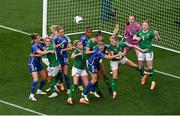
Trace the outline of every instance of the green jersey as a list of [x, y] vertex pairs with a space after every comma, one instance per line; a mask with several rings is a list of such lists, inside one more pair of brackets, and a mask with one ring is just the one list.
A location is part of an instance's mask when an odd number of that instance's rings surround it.
[[[97, 47], [97, 43], [94, 42], [92, 38], [88, 40], [86, 48], [89, 48], [91, 52], [92, 51], [95, 50]], [[87, 56], [88, 58], [93, 54], [88, 54]]]
[[[48, 65], [51, 67], [55, 67], [59, 65], [59, 63], [57, 59], [56, 58], [55, 54], [52, 54], [50, 53], [45, 56], [48, 58], [50, 64]], [[52, 45], [48, 46], [46, 49], [47, 51], [54, 50], [55, 50], [54, 46]]]
[[86, 62], [85, 49], [84, 47], [82, 52], [79, 50], [78, 49], [74, 50], [73, 54], [77, 54], [82, 53], [82, 54], [75, 57], [73, 63], [73, 65], [74, 67], [82, 70], [85, 69]]
[[[109, 49], [108, 51], [113, 55], [115, 55], [119, 53], [121, 53], [123, 47], [128, 47], [128, 43], [121, 41], [120, 41], [116, 44], [118, 45], [112, 46], [114, 45], [110, 44]], [[115, 61], [119, 60], [120, 59], [113, 58], [113, 59], [110, 60]]]
[[146, 31], [148, 32], [143, 32], [142, 30], [138, 32], [137, 31], [136, 36], [141, 38], [141, 39], [139, 47], [142, 49], [148, 49], [147, 53], [148, 52], [152, 52], [152, 41], [155, 36], [154, 32], [150, 30]]

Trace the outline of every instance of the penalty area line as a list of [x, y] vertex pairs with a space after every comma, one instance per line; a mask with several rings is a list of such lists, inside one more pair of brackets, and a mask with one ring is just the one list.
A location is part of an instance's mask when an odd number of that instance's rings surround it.
[[30, 112], [34, 114], [41, 115], [45, 116], [46, 114], [41, 113], [27, 108], [14, 104], [0, 99], [0, 103], [10, 106], [20, 109], [26, 111]]
[[[13, 31], [23, 34], [28, 35], [29, 35], [31, 34], [23, 31], [22, 31], [9, 27], [2, 25], [0, 25], [0, 28], [2, 28]], [[180, 79], [180, 77], [175, 75], [164, 72], [156, 70], [155, 71], [155, 72], [160, 74], [164, 75], [175, 78]], [[101, 31], [105, 33], [106, 33], [106, 31]], [[77, 34], [79, 33], [75, 33], [73, 34]], [[70, 35], [72, 34], [68, 34], [66, 35]], [[110, 34], [112, 33], [108, 33], [109, 35]], [[96, 29], [95, 31], [97, 31]], [[82, 33], [81, 31], [80, 33]], [[171, 52], [172, 52], [172, 51], [171, 50]]]
[[16, 32], [27, 35], [31, 35], [29, 33], [19, 30], [9, 27], [2, 25], [0, 25], [0, 28], [2, 28]]

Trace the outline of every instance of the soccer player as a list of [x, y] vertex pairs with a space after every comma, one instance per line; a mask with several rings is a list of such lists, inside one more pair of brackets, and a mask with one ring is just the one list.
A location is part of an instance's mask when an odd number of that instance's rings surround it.
[[[53, 25], [50, 27], [52, 34], [50, 37], [52, 39], [53, 45], [54, 43], [54, 38], [60, 37], [59, 36], [59, 35], [57, 31], [58, 30], [61, 28], [59, 25]], [[63, 77], [62, 73], [58, 73], [57, 77], [59, 77], [60, 83], [60, 87], [61, 91], [64, 91], [65, 87], [64, 89]], [[55, 51], [55, 53], [57, 59], [57, 54]], [[59, 83], [58, 83], [55, 85], [59, 86]], [[51, 89], [47, 89], [47, 91], [49, 90]]]
[[59, 26], [56, 31], [56, 35], [57, 34], [59, 35], [53, 38], [53, 40], [55, 45], [57, 56], [58, 59], [62, 67], [62, 69], [64, 76], [67, 89], [67, 94], [69, 94], [70, 90], [70, 82], [68, 74], [68, 54], [70, 53], [68, 53], [71, 49], [72, 51], [72, 47], [70, 38], [66, 35], [64, 35], [64, 28], [60, 26]]
[[111, 45], [110, 43], [109, 50], [109, 51], [111, 55], [115, 55], [119, 54], [121, 56], [112, 59], [110, 60], [110, 64], [112, 72], [112, 78], [113, 76], [112, 83], [112, 88], [113, 94], [112, 98], [115, 99], [117, 94], [117, 84], [118, 72], [118, 68], [120, 64], [125, 64], [140, 71], [141, 74], [144, 74], [144, 72], [142, 68], [134, 63], [130, 60], [126, 58], [124, 53], [122, 53], [122, 48], [125, 47], [129, 47], [137, 49], [143, 51], [141, 52], [145, 52], [138, 47], [134, 45], [130, 44], [127, 43], [122, 41], [118, 41], [118, 37], [116, 36], [111, 36], [110, 39]]
[[[138, 23], [136, 21], [134, 16], [129, 16], [128, 21], [125, 27], [124, 33], [125, 39], [124, 41], [127, 43], [138, 46], [140, 42], [138, 40], [134, 40], [133, 37], [141, 28], [141, 25]], [[125, 54], [126, 54], [133, 48], [129, 47], [125, 47], [123, 51], [124, 53]], [[134, 49], [136, 56], [137, 58], [138, 56], [139, 50], [138, 49]]]
[[[147, 20], [145, 20], [142, 25], [142, 30], [141, 30], [138, 32], [136, 34], [133, 38], [134, 39], [140, 41], [140, 43], [139, 47], [142, 49], [146, 50], [146, 52], [145, 53], [139, 52], [138, 59], [138, 64], [143, 67], [144, 67], [145, 64], [143, 63], [146, 62], [147, 64], [147, 66], [149, 70], [151, 78], [152, 78], [150, 89], [152, 90], [154, 89], [156, 84], [155, 81], [155, 74], [153, 66], [153, 57], [152, 42], [153, 38], [154, 38], [158, 39], [159, 35], [157, 31], [155, 31], [155, 33], [151, 30], [149, 28], [149, 21]], [[144, 75], [141, 80], [141, 84], [144, 85], [145, 83], [145, 82], [147, 75]]]
[[40, 56], [41, 56], [48, 53], [52, 53], [52, 51], [43, 51], [42, 44], [40, 43], [41, 39], [40, 35], [36, 33], [32, 33], [34, 34], [31, 34], [31, 37], [33, 41], [31, 49], [31, 54], [39, 54], [39, 56], [30, 56], [28, 66], [29, 73], [30, 71], [32, 74], [33, 80], [31, 88], [31, 92], [29, 98], [29, 99], [33, 101], [37, 101], [37, 100], [34, 96], [34, 92], [37, 84], [38, 78], [38, 74], [39, 72], [42, 78], [41, 82], [40, 83], [39, 87], [36, 93], [37, 94], [46, 94], [46, 93], [42, 91], [42, 89], [45, 84], [47, 75], [46, 72], [40, 62]]
[[90, 38], [92, 34], [92, 28], [89, 26], [87, 26], [85, 30], [85, 34], [82, 35], [79, 40], [82, 42], [84, 48], [85, 46], [86, 48], [87, 43]]
[[[85, 30], [85, 34], [82, 35], [79, 40], [82, 42], [84, 48], [85, 46], [86, 48], [87, 43], [90, 38], [92, 34], [92, 28], [89, 26], [87, 26]], [[79, 82], [78, 87], [82, 92], [83, 90], [82, 81], [81, 77], [79, 77]]]
[[[98, 77], [102, 77], [104, 81], [107, 86], [109, 94], [112, 95], [112, 90], [111, 85], [109, 81], [109, 77], [108, 79], [107, 75], [103, 62], [103, 60], [100, 60], [99, 64], [100, 62], [100, 70], [98, 76]], [[102, 31], [98, 31], [98, 38], [99, 42], [104, 42], [104, 38], [101, 32]], [[109, 46], [110, 45], [105, 44], [105, 45], [103, 53], [106, 54], [107, 54]], [[98, 88], [98, 83], [96, 84], [97, 92], [100, 96], [101, 97], [103, 97], [103, 95], [99, 89]]]
[[71, 87], [69, 97], [67, 100], [67, 103], [71, 105], [73, 104], [72, 97], [74, 92], [78, 85], [78, 80], [80, 76], [86, 86], [88, 83], [88, 75], [85, 69], [86, 59], [85, 52], [85, 48], [83, 48], [83, 45], [81, 41], [77, 41], [75, 44], [76, 49], [74, 51], [71, 56], [71, 57], [73, 60], [72, 75], [74, 84]]
[[46, 48], [44, 49], [47, 51], [54, 51], [54, 53], [49, 53], [44, 56], [48, 59], [49, 63], [49, 65], [48, 76], [54, 79], [51, 79], [50, 88], [50, 89], [52, 93], [49, 97], [50, 98], [56, 97], [58, 94], [56, 92], [54, 87], [55, 87], [59, 77], [57, 77], [58, 75], [58, 73], [62, 73], [62, 69], [61, 65], [60, 65], [58, 60], [56, 59], [55, 52], [55, 48], [53, 44], [52, 45], [51, 41], [52, 43], [51, 38], [47, 37], [45, 39]]
[[119, 54], [117, 55], [110, 56], [109, 54], [107, 55], [103, 54], [103, 51], [105, 46], [103, 42], [99, 42], [98, 45], [98, 47], [94, 50], [93, 54], [89, 57], [87, 62], [89, 71], [91, 74], [92, 78], [91, 82], [88, 83], [88, 84], [83, 91], [82, 96], [85, 98], [79, 102], [87, 104], [89, 103], [89, 99], [87, 97], [88, 92], [91, 88], [94, 93], [95, 91], [95, 86], [97, 85], [95, 85], [97, 81], [98, 78], [97, 77], [98, 72], [100, 69], [99, 61], [104, 58], [111, 59], [119, 56]]

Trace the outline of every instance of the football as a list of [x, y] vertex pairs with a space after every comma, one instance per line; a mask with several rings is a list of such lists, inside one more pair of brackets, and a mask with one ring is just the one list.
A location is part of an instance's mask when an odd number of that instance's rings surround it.
[[82, 16], [75, 16], [73, 21], [77, 24], [78, 24], [82, 23], [83, 19]]

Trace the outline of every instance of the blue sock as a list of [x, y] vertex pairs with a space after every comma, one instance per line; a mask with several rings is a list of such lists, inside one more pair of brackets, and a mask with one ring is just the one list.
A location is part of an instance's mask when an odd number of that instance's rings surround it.
[[37, 81], [33, 81], [31, 87], [31, 92], [33, 95], [36, 87]]
[[95, 92], [95, 87], [96, 89], [97, 82], [93, 84], [91, 91], [94, 92]]
[[87, 94], [90, 88], [91, 88], [95, 85], [94, 84], [93, 85], [90, 81], [83, 91], [84, 95], [88, 95]]
[[43, 86], [44, 86], [46, 81], [45, 80], [41, 80], [39, 87], [40, 90], [42, 90]]
[[65, 74], [64, 77], [65, 77], [65, 81], [67, 89], [70, 89], [70, 82], [68, 74]]

